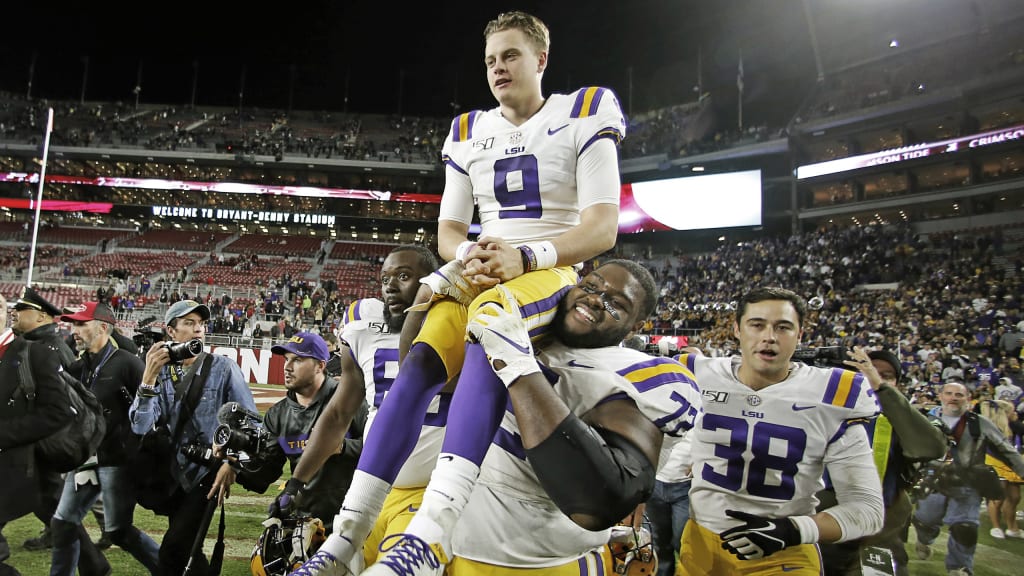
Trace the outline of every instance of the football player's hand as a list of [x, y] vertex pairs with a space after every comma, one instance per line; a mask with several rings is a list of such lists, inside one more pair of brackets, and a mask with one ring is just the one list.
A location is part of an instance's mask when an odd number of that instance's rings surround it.
[[300, 492], [304, 486], [303, 482], [295, 478], [290, 478], [286, 483], [283, 490], [268, 507], [268, 517], [272, 517], [282, 519], [289, 517], [295, 511]]
[[528, 332], [514, 295], [503, 284], [493, 288], [501, 292], [505, 301], [505, 306], [497, 302], [489, 302], [481, 306], [467, 325], [467, 329], [473, 341], [481, 344], [496, 374], [508, 386], [524, 375], [539, 372], [539, 367], [534, 357], [534, 353]]
[[745, 523], [721, 532], [722, 548], [735, 555], [741, 560], [756, 559], [766, 557], [787, 547], [801, 543], [801, 533], [796, 524], [788, 518], [774, 518], [759, 516], [740, 511], [726, 510], [725, 514]]
[[433, 295], [430, 301], [410, 307], [407, 311], [419, 311], [428, 309], [433, 302], [444, 297], [451, 297], [464, 306], [469, 306], [475, 297], [480, 293], [481, 289], [463, 276], [465, 266], [461, 261], [456, 259], [449, 262], [429, 275], [421, 278], [420, 282], [431, 288]]

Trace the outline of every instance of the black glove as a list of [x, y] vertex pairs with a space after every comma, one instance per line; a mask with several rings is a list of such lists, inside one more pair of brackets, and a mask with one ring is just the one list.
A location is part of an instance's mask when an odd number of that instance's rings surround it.
[[725, 513], [729, 516], [745, 522], [745, 524], [731, 528], [721, 533], [722, 542], [722, 548], [735, 555], [741, 560], [756, 559], [766, 557], [787, 547], [802, 543], [800, 531], [796, 524], [788, 518], [772, 518], [759, 516], [740, 511], [726, 510]]
[[277, 496], [268, 508], [268, 516], [282, 519], [290, 516], [295, 510], [305, 483], [295, 478], [290, 478], [286, 483], [282, 493]]

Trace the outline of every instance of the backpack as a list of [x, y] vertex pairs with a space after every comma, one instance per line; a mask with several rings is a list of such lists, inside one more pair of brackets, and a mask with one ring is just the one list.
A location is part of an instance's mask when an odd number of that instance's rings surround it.
[[[58, 374], [64, 383], [68, 398], [66, 407], [68, 423], [63, 428], [36, 443], [35, 455], [49, 468], [62, 473], [74, 470], [96, 454], [99, 446], [104, 437], [106, 429], [103, 406], [92, 392], [77, 378], [70, 374], [61, 366]], [[31, 412], [36, 398], [35, 383], [29, 360], [29, 354], [32, 342], [28, 340], [21, 354], [18, 370], [20, 378], [19, 388], [24, 390]]]

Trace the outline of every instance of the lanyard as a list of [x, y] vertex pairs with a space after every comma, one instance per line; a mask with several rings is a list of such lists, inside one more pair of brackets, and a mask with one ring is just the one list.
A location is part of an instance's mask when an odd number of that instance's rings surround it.
[[93, 370], [91, 375], [85, 383], [87, 387], [91, 390], [95, 381], [98, 377], [99, 373], [102, 368], [112, 355], [115, 349], [108, 344], [106, 348], [105, 354]]

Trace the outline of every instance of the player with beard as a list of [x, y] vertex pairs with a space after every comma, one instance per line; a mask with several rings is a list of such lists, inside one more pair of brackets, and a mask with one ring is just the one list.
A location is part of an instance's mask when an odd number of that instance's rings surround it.
[[[368, 431], [398, 372], [398, 340], [406, 315], [405, 310], [412, 304], [419, 286], [419, 279], [433, 272], [438, 265], [435, 256], [424, 246], [405, 245], [395, 248], [386, 258], [381, 269], [381, 299], [371, 298], [354, 301], [346, 311], [340, 336], [342, 368], [339, 387], [312, 429], [300, 460], [282, 492], [271, 506], [271, 515], [285, 516], [294, 509], [296, 496], [331, 456], [342, 451], [349, 426], [364, 400], [370, 408], [366, 427]], [[413, 454], [402, 469], [370, 537], [379, 538], [392, 531], [401, 531], [411, 517], [410, 508], [418, 506], [442, 441], [450, 393], [442, 392], [434, 397]], [[377, 546], [366, 546], [367, 553], [375, 551]], [[340, 538], [335, 532], [329, 539]]]
[[[549, 574], [579, 574], [595, 568], [599, 560], [592, 551], [608, 541], [609, 529], [651, 494], [658, 451], [648, 454], [641, 442], [626, 446], [637, 438], [610, 422], [615, 421], [634, 432], [645, 427], [657, 435], [677, 435], [691, 428], [702, 403], [691, 373], [672, 358], [654, 357], [617, 344], [654, 311], [658, 290], [648, 270], [629, 260], [611, 260], [570, 288], [557, 304], [549, 338], [539, 345], [536, 358], [545, 368], [541, 369], [528, 356], [515, 363], [527, 377], [537, 370], [558, 381], [553, 387], [543, 378], [528, 383], [503, 369], [488, 349], [496, 374], [508, 388], [513, 411], [506, 410], [488, 451], [479, 480], [463, 514], [454, 524], [450, 551], [456, 558], [449, 568], [451, 574]], [[382, 556], [375, 567], [437, 573], [444, 567], [431, 561], [431, 551], [417, 557]], [[602, 396], [613, 373], [625, 378], [619, 390], [629, 395], [643, 422], [620, 412], [606, 420], [607, 412], [619, 404]], [[615, 462], [630, 462], [628, 471], [610, 466], [600, 456], [603, 449], [618, 451]], [[381, 542], [382, 551], [416, 536], [406, 532]], [[587, 450], [595, 438], [603, 438], [604, 447]], [[471, 332], [479, 341], [480, 320]], [[546, 394], [554, 390], [561, 400]], [[562, 406], [551, 413], [542, 410]], [[432, 478], [430, 490], [437, 490]]]

